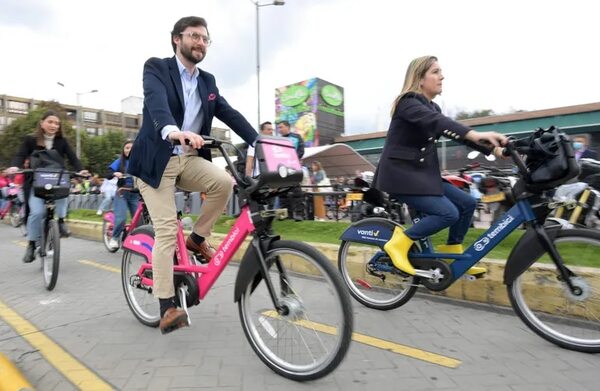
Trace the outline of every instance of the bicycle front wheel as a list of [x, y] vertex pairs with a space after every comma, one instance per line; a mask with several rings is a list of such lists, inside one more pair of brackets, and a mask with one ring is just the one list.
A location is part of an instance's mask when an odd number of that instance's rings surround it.
[[347, 241], [342, 241], [338, 254], [338, 266], [344, 282], [349, 289], [351, 295], [359, 302], [367, 307], [379, 310], [390, 310], [401, 306], [410, 300], [418, 289], [414, 277], [402, 274], [393, 264], [390, 258], [379, 246]]
[[264, 256], [269, 268], [269, 277], [274, 287], [275, 292], [284, 310], [280, 313], [274, 308], [266, 283], [262, 280], [256, 285], [252, 282], [246, 287], [238, 304], [241, 321], [245, 334], [253, 349], [264, 363], [277, 373], [287, 378], [295, 380], [309, 380], [321, 378], [336, 368], [345, 356], [351, 340], [353, 316], [349, 297], [338, 274], [327, 258], [313, 248], [303, 243], [282, 240], [274, 242], [269, 250]]
[[[569, 288], [548, 254], [544, 254], [520, 276], [507, 286], [509, 298], [516, 313], [527, 326], [543, 338], [561, 347], [575, 351], [600, 353], [600, 281], [599, 277], [600, 232], [586, 229], [568, 229], [559, 231], [553, 242], [570, 273], [570, 282], [577, 289], [573, 291]], [[574, 265], [587, 265], [593, 267], [583, 267]]]
[[[142, 265], [148, 263], [145, 257], [124, 248], [122, 260], [121, 274], [123, 291], [128, 305], [136, 318], [145, 325], [152, 327], [158, 327], [160, 320], [159, 301], [152, 295], [152, 287], [143, 285], [138, 272]], [[153, 237], [154, 233], [151, 226], [141, 226], [132, 231], [131, 235], [142, 233]], [[150, 269], [145, 277], [152, 278], [152, 273]]]
[[53, 290], [56, 284], [58, 277], [60, 258], [60, 234], [58, 224], [56, 220], [53, 219], [48, 222], [48, 226], [46, 234], [42, 244], [43, 248], [43, 255], [41, 258], [43, 277], [46, 289], [50, 291]]
[[103, 222], [102, 229], [102, 233], [103, 243], [105, 247], [109, 252], [113, 253], [119, 250], [120, 247], [114, 248], [113, 248], [109, 245], [110, 239], [111, 241], [114, 225], [108, 221], [104, 220]]

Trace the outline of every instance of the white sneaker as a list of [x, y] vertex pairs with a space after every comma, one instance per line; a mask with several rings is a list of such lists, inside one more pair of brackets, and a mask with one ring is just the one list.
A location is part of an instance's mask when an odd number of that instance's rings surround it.
[[115, 238], [111, 238], [108, 244], [110, 248], [114, 250], [119, 248], [119, 243]]
[[98, 210], [96, 214], [97, 215], [102, 215], [102, 211], [100, 210]]

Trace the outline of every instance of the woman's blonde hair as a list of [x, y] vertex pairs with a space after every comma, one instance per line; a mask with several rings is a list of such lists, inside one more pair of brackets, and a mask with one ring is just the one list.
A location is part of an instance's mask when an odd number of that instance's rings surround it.
[[412, 59], [407, 69], [403, 87], [401, 92], [392, 104], [391, 115], [392, 116], [401, 98], [407, 93], [411, 92], [422, 93], [420, 81], [424, 78], [426, 73], [434, 63], [438, 61], [437, 57], [429, 55]]

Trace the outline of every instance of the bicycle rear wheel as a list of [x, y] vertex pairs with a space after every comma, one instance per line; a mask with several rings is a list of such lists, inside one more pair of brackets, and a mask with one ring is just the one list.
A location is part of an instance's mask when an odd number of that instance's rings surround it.
[[379, 246], [342, 240], [338, 254], [338, 266], [344, 282], [349, 289], [351, 295], [359, 302], [367, 307], [379, 310], [390, 310], [401, 306], [410, 300], [417, 290], [415, 277], [403, 275], [393, 264], [390, 258]]
[[20, 206], [13, 202], [12, 203], [10, 209], [10, 222], [11, 226], [16, 228], [20, 226], [22, 222], [20, 210]]
[[252, 282], [246, 287], [238, 304], [241, 322], [246, 336], [253, 349], [262, 361], [278, 374], [293, 380], [309, 380], [321, 378], [336, 368], [345, 356], [351, 339], [353, 323], [353, 316], [349, 297], [336, 270], [322, 254], [313, 248], [303, 243], [288, 241], [275, 241], [264, 256], [269, 267], [269, 276], [279, 300], [286, 310], [286, 314], [278, 314], [274, 307], [267, 287], [263, 279], [255, 288]]
[[[142, 285], [138, 272], [142, 265], [148, 263], [147, 259], [139, 254], [124, 248], [121, 272], [123, 290], [129, 307], [137, 319], [145, 325], [152, 327], [158, 327], [160, 320], [159, 301], [152, 295], [152, 287]], [[145, 234], [154, 237], [154, 232], [151, 226], [140, 226], [132, 231], [130, 235], [141, 234]], [[149, 270], [147, 277], [152, 278], [152, 274]]]
[[52, 219], [47, 224], [47, 231], [44, 238], [42, 238], [42, 242], [43, 256], [41, 256], [42, 270], [43, 277], [46, 289], [50, 291], [53, 290], [56, 284], [58, 277], [60, 258], [60, 234], [58, 224], [56, 220]]
[[579, 290], [575, 293], [571, 292], [548, 254], [543, 254], [535, 265], [531, 266], [513, 282], [507, 286], [509, 298], [515, 312], [528, 327], [543, 338], [561, 347], [575, 351], [600, 353], [600, 286], [597, 268], [574, 266], [584, 264], [597, 267], [600, 250], [600, 232], [586, 229], [568, 229], [559, 231], [554, 240], [554, 244], [571, 274], [570, 281]]

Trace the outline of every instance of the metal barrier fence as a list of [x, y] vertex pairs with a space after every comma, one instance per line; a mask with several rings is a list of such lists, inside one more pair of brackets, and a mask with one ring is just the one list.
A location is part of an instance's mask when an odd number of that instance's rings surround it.
[[[314, 217], [314, 196], [324, 196], [325, 200], [326, 216], [329, 219], [337, 220], [348, 217], [351, 207], [340, 204], [345, 198], [347, 193], [342, 191], [338, 192], [323, 192], [319, 193], [310, 191], [303, 191], [295, 197], [292, 197], [300, 210], [295, 214], [299, 214], [301, 219], [307, 219], [312, 220]], [[182, 211], [186, 214], [199, 215], [202, 204], [201, 194], [197, 192], [188, 193], [179, 192], [175, 192], [175, 201], [177, 210]], [[68, 200], [68, 205], [69, 209], [82, 209], [97, 210], [104, 199], [102, 194], [70, 194]], [[236, 216], [240, 212], [237, 192], [234, 191], [227, 203], [224, 213], [230, 216]]]
[[[196, 192], [193, 192], [186, 195], [184, 192], [175, 192], [175, 198], [176, 206], [178, 211], [182, 211], [187, 214], [197, 215], [200, 211], [202, 203], [200, 193]], [[102, 202], [104, 197], [100, 194], [70, 194], [68, 201], [69, 209], [86, 209], [97, 210]], [[233, 215], [236, 208], [232, 207], [233, 196], [228, 202], [227, 213]], [[236, 199], [235, 205], [237, 208], [237, 196]]]

